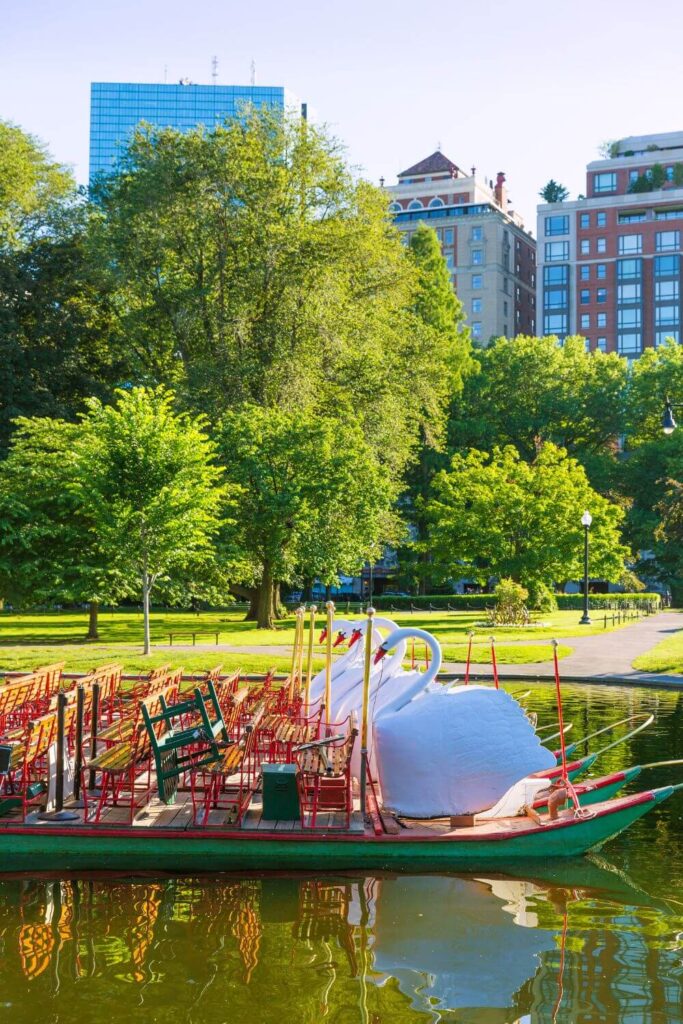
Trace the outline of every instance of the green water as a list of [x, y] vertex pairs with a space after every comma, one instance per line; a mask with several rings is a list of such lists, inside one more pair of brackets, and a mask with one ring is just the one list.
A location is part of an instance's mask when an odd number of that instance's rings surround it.
[[[514, 1022], [683, 1022], [683, 792], [667, 802], [592, 859], [518, 868], [513, 874], [281, 877], [213, 876], [200, 878], [81, 876], [0, 877], [0, 1019], [18, 1024], [127, 1021], [212, 1023], [229, 1022], [405, 1024], [429, 1020], [475, 1024]], [[683, 694], [654, 691], [566, 687], [565, 713], [576, 738], [630, 713], [655, 711], [656, 725], [600, 758], [597, 773], [683, 754]], [[554, 718], [550, 688], [541, 685], [526, 702], [545, 723]], [[683, 779], [683, 765], [644, 773], [640, 789]]]

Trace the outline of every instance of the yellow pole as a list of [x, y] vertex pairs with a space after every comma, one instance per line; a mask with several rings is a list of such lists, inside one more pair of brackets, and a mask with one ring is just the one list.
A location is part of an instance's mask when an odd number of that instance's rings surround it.
[[310, 701], [310, 689], [312, 678], [313, 648], [314, 644], [315, 618], [317, 610], [317, 606], [312, 604], [310, 608], [309, 619], [309, 632], [308, 643], [307, 666], [304, 706], [307, 712]]
[[290, 676], [289, 695], [289, 703], [293, 702], [296, 674], [298, 663], [299, 645], [301, 636], [303, 621], [303, 611], [301, 607], [296, 609], [295, 617], [296, 615], [295, 633], [292, 656], [292, 664]]
[[365, 651], [361, 730], [361, 791], [360, 795], [361, 807], [361, 812], [365, 814], [366, 804], [366, 786], [368, 741], [370, 681], [371, 667], [371, 658], [373, 642], [373, 620], [375, 613], [375, 608], [368, 607], [367, 612], [368, 619], [365, 640]]
[[332, 632], [333, 616], [335, 608], [333, 601], [328, 601], [326, 604], [327, 615], [326, 624], [326, 663], [325, 670], [326, 674], [325, 693], [325, 722], [327, 727], [329, 727], [330, 721], [332, 654]]

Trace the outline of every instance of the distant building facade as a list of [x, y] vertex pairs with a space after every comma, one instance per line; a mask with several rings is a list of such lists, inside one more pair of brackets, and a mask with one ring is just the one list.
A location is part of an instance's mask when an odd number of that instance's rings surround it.
[[588, 163], [586, 196], [575, 201], [538, 205], [538, 289], [539, 333], [559, 337], [576, 334], [586, 337], [588, 347], [635, 358], [646, 348], [659, 345], [668, 337], [681, 341], [681, 269], [683, 217], [683, 132], [623, 138], [611, 146], [611, 157]]
[[185, 131], [202, 124], [210, 128], [238, 114], [246, 104], [280, 110], [300, 107], [298, 101], [282, 86], [233, 85], [200, 85], [183, 82], [175, 84], [95, 82], [91, 84], [90, 140], [90, 181], [99, 173], [112, 171], [134, 129], [142, 121], [157, 127], [170, 127]]
[[525, 229], [521, 218], [510, 208], [503, 173], [499, 173], [495, 183], [478, 175], [474, 167], [468, 175], [438, 150], [430, 156], [399, 174], [397, 184], [386, 189], [391, 201], [390, 208], [396, 225], [408, 241], [421, 221], [436, 230], [455, 290], [463, 304], [475, 344], [486, 345], [492, 337], [536, 333], [536, 293], [535, 240]]

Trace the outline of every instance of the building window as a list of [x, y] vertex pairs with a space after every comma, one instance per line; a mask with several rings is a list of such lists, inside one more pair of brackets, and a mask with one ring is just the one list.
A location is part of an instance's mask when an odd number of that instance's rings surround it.
[[604, 312], [599, 312], [598, 311], [596, 321], [598, 328], [607, 328], [607, 314]]
[[580, 245], [580, 249], [581, 255], [590, 255], [590, 239], [582, 239]]
[[508, 304], [507, 300], [503, 300], [503, 311], [504, 315], [508, 315]]
[[544, 333], [547, 335], [564, 335], [567, 331], [567, 313], [562, 314], [550, 314], [544, 316]]
[[445, 259], [447, 267], [449, 271], [453, 271], [455, 267], [454, 259], [454, 255], [452, 251], [445, 254]]
[[664, 330], [655, 332], [655, 347], [658, 347], [670, 338], [678, 344], [680, 341], [680, 329], [673, 329], [671, 330]]
[[606, 227], [606, 212], [598, 212], [596, 215], [596, 224], [598, 228]]
[[590, 329], [590, 314], [581, 314], [580, 322], [582, 329]]
[[657, 280], [655, 283], [655, 295], [656, 301], [679, 301], [679, 284], [678, 280], [669, 280], [661, 281]]
[[637, 283], [621, 284], [618, 285], [618, 293], [617, 300], [619, 304], [638, 303], [641, 301], [641, 285], [638, 281]]
[[503, 291], [507, 294], [509, 294], [509, 279], [504, 277], [503, 282]]
[[640, 222], [646, 220], [646, 214], [643, 210], [638, 212], [620, 213], [618, 216], [618, 221], [620, 224], [625, 223], [631, 223]]
[[[569, 217], [566, 215], [545, 216], [545, 236], [561, 235], [565, 235], [569, 233]], [[519, 249], [519, 240], [516, 245]]]
[[619, 329], [641, 328], [641, 310], [638, 306], [633, 308], [628, 308], [618, 309], [617, 314], [617, 325]]
[[544, 308], [547, 310], [565, 309], [568, 302], [568, 293], [567, 289], [561, 288], [547, 289], [544, 292]]
[[606, 264], [596, 264], [596, 275], [598, 279], [606, 279]]
[[482, 299], [478, 297], [472, 299], [472, 313], [481, 314], [482, 310]]
[[590, 226], [590, 213], [582, 213], [580, 216], [580, 227], [583, 229], [588, 229]]
[[640, 332], [631, 332], [618, 335], [618, 353], [626, 355], [632, 355], [639, 354], [642, 350], [642, 336]]
[[640, 278], [641, 274], [641, 260], [635, 259], [623, 259], [617, 261], [617, 276], [619, 280]]
[[402, 208], [400, 204], [396, 202], [392, 202], [389, 207], [390, 212], [401, 212]]
[[544, 267], [544, 285], [566, 285], [568, 282], [568, 266], [558, 266], [554, 267]]
[[590, 289], [582, 289], [580, 292], [580, 304], [589, 304], [591, 299], [590, 294]]
[[476, 274], [472, 275], [471, 286], [473, 290], [482, 290], [482, 274]]
[[607, 249], [606, 238], [602, 237], [598, 237], [596, 241], [596, 250], [598, 254], [602, 254], [606, 253]]
[[655, 323], [656, 327], [678, 326], [680, 322], [679, 306], [657, 306], [655, 309]]
[[451, 247], [454, 243], [454, 228], [446, 228], [444, 231], [444, 244]]
[[674, 168], [671, 164], [665, 168], [666, 181], [673, 181], [674, 175]]
[[617, 177], [616, 172], [603, 172], [593, 174], [593, 187], [596, 194], [615, 192], [617, 187]]
[[483, 250], [479, 249], [474, 249], [471, 253], [471, 260], [472, 264], [477, 265], [481, 265], [483, 262]]
[[483, 237], [483, 230], [481, 226], [473, 226], [471, 230], [471, 240], [477, 242], [482, 241]]
[[429, 204], [429, 208], [445, 207], [443, 201], [439, 197], [435, 197], [430, 200]]
[[546, 262], [565, 261], [569, 259], [569, 241], [545, 242], [545, 258]]
[[599, 303], [605, 303], [607, 296], [607, 290], [604, 288], [598, 288], [596, 294], [596, 301]]
[[640, 253], [642, 252], [642, 234], [619, 235], [618, 242], [618, 251], [619, 255], [626, 255]]
[[482, 325], [480, 321], [476, 321], [472, 323], [472, 336], [476, 339], [480, 339], [482, 334]]
[[419, 210], [423, 209], [423, 204], [419, 200], [415, 199], [410, 202], [408, 206], [408, 210]]
[[638, 179], [640, 175], [639, 170], [635, 169], [631, 169], [629, 172], [629, 185], [634, 184]]
[[673, 255], [669, 256], [655, 256], [655, 276], [678, 276], [679, 270], [679, 255]]
[[599, 351], [606, 352], [607, 350], [607, 341], [606, 337], [597, 337], [596, 347]]
[[677, 251], [680, 247], [680, 232], [676, 230], [656, 233], [656, 252]]
[[668, 209], [655, 212], [655, 220], [664, 220], [679, 219], [683, 218], [683, 209]]
[[590, 280], [590, 264], [580, 266], [580, 280], [585, 281]]

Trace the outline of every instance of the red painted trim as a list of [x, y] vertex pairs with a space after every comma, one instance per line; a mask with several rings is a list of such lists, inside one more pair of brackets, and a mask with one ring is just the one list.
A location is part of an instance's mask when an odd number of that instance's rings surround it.
[[[397, 843], [401, 845], [444, 843], [456, 844], [473, 842], [494, 843], [510, 839], [523, 838], [580, 824], [582, 819], [572, 817], [558, 820], [539, 827], [480, 835], [463, 835], [455, 838], [447, 834], [431, 836], [390, 835], [372, 836], [365, 833], [323, 833], [315, 834], [282, 832], [230, 831], [183, 830], [121, 827], [117, 829], [100, 827], [86, 828], [75, 826], [68, 828], [55, 828], [51, 826], [29, 827], [0, 827], [0, 835], [32, 835], [49, 833], [61, 836], [77, 835], [82, 838], [95, 839], [104, 836], [111, 838], [141, 838], [148, 836], [158, 839], [203, 840], [224, 841], [233, 840], [319, 843], [326, 844], [338, 842], [360, 842], [372, 844]], [[646, 791], [594, 805], [590, 808], [590, 818], [603, 817], [656, 799], [653, 791]]]

